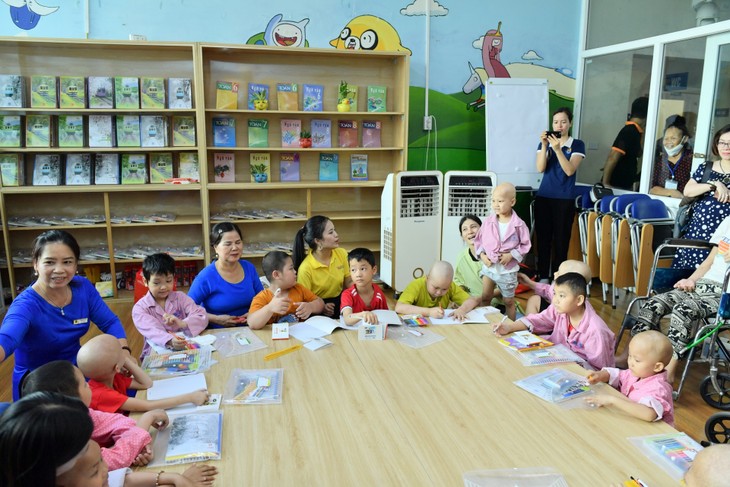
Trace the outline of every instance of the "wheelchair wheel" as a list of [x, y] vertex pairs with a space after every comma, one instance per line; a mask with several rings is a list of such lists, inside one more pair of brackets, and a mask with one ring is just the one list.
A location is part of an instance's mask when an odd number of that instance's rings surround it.
[[726, 443], [730, 442], [730, 414], [722, 412], [724, 413], [715, 413], [708, 419], [705, 425], [705, 434], [708, 440], [712, 443]]
[[717, 376], [717, 382], [721, 389], [722, 393], [720, 394], [716, 391], [711, 381], [711, 377], [709, 375], [703, 379], [700, 385], [700, 393], [703, 400], [711, 406], [723, 410], [730, 410], [730, 374], [720, 373]]

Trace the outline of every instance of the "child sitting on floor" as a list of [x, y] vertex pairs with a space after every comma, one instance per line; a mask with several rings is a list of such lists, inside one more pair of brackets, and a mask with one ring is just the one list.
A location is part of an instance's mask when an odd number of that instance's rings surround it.
[[291, 256], [281, 251], [271, 251], [266, 254], [262, 260], [262, 269], [270, 283], [270, 288], [259, 292], [254, 298], [250, 307], [247, 323], [251, 329], [261, 329], [267, 324], [282, 321], [296, 321], [308, 319], [311, 315], [322, 313], [325, 305], [324, 301], [307, 288], [297, 282], [297, 275]]
[[663, 420], [671, 426], [674, 426], [674, 418], [672, 386], [667, 379], [666, 367], [672, 357], [672, 345], [668, 338], [660, 332], [651, 330], [636, 334], [629, 345], [628, 369], [622, 370], [610, 367], [602, 369], [588, 376], [589, 383], [606, 382], [621, 392], [624, 396], [618, 396], [602, 393], [598, 393], [585, 400], [590, 406], [612, 406], [632, 416], [647, 421]]
[[389, 309], [386, 297], [380, 287], [373, 283], [373, 277], [377, 270], [373, 252], [366, 248], [356, 248], [349, 252], [348, 257], [351, 278], [354, 284], [342, 292], [341, 299], [341, 315], [347, 325], [353, 325], [362, 320], [366, 323], [374, 324], [378, 322], [377, 316], [371, 311], [380, 309], [385, 310]]
[[544, 311], [538, 314], [529, 315], [515, 322], [504, 322], [494, 326], [493, 331], [500, 336], [516, 331], [528, 329], [535, 334], [549, 334], [546, 339], [556, 344], [563, 344], [587, 362], [588, 366], [596, 370], [609, 366], [614, 366], [614, 357], [613, 353], [615, 341], [614, 334], [586, 300], [586, 279], [578, 273], [566, 273], [555, 280], [552, 304]]
[[491, 303], [494, 293], [495, 285], [500, 289], [506, 309], [507, 316], [511, 319], [515, 319], [516, 311], [514, 298], [517, 285], [517, 273], [519, 269], [519, 264], [531, 248], [531, 243], [528, 229], [525, 223], [513, 210], [516, 200], [516, 189], [511, 183], [501, 183], [492, 192], [492, 213], [485, 219], [474, 240], [476, 253], [483, 263], [482, 273], [483, 281], [482, 303], [487, 304]]
[[[174, 259], [167, 254], [159, 253], [147, 256], [142, 263], [143, 280], [149, 291], [133, 306], [132, 315], [134, 325], [147, 341], [173, 350], [182, 350], [186, 348], [187, 344], [184, 336], [189, 337], [197, 336], [206, 328], [208, 321], [206, 310], [197, 304], [183, 292], [173, 290], [175, 263]], [[141, 356], [146, 356], [152, 347], [146, 342]]]
[[479, 299], [471, 296], [453, 281], [453, 267], [447, 261], [436, 261], [427, 275], [413, 280], [402, 293], [395, 306], [395, 311], [400, 314], [417, 314], [437, 318], [444, 318], [444, 309], [455, 303], [457, 307], [451, 315], [456, 319], [463, 320], [467, 313], [479, 305]]
[[[133, 466], [145, 466], [152, 460], [150, 428], [162, 429], [170, 422], [164, 410], [157, 409], [146, 412], [136, 421], [124, 415], [88, 409], [94, 426], [91, 439], [100, 444], [102, 457], [111, 470]], [[62, 360], [56, 360], [48, 363], [29, 373], [22, 382], [22, 397], [39, 391], [54, 392], [79, 399], [88, 407], [91, 401], [91, 391], [81, 371], [70, 362]]]
[[[528, 298], [525, 309], [527, 315], [532, 314], [536, 314], [546, 309], [552, 301], [553, 291], [553, 284], [542, 283], [533, 281], [524, 274], [518, 272], [518, 280], [534, 291], [534, 295]], [[588, 264], [578, 260], [567, 260], [562, 263], [554, 274], [554, 279], [564, 274], [571, 272], [582, 274], [589, 286], [592, 278], [592, 272]]]
[[[94, 337], [82, 346], [78, 353], [77, 358], [78, 367], [89, 380], [92, 395], [90, 407], [97, 410], [108, 412], [148, 411], [159, 408], [169, 408], [183, 404], [192, 403], [198, 406], [204, 404], [208, 399], [208, 391], [202, 390], [158, 400], [149, 400], [130, 397], [126, 394], [127, 389], [149, 389], [152, 385], [152, 381], [149, 377], [121, 348], [117, 339], [111, 335], [104, 334]], [[131, 376], [124, 375], [121, 370], [126, 370]]]

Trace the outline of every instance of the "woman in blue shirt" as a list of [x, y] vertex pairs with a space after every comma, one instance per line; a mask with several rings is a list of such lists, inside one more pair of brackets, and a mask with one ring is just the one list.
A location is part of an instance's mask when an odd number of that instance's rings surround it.
[[538, 264], [538, 272], [541, 280], [551, 280], [554, 273], [567, 256], [575, 210], [574, 200], [575, 174], [585, 155], [585, 146], [581, 140], [572, 138], [569, 134], [572, 123], [573, 114], [569, 108], [563, 107], [553, 112], [552, 127], [553, 132], [559, 132], [559, 136], [543, 131], [537, 151], [536, 165], [538, 171], [544, 174], [535, 199], [535, 230], [537, 238]]
[[19, 383], [25, 373], [54, 360], [66, 360], [75, 364], [80, 345], [80, 339], [88, 330], [92, 321], [99, 329], [118, 338], [121, 346], [129, 353], [124, 329], [119, 319], [108, 307], [90, 281], [76, 274], [80, 255], [80, 248], [73, 236], [63, 230], [52, 230], [43, 233], [35, 239], [32, 254], [32, 261], [37, 279], [32, 285], [19, 294], [10, 306], [0, 328], [0, 362], [15, 352], [15, 366], [13, 372], [13, 398], [17, 399], [19, 395]]

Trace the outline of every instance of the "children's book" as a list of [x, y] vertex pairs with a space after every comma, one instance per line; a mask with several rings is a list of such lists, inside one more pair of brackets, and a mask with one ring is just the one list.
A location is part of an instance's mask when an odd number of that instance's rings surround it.
[[20, 186], [24, 184], [24, 160], [22, 154], [18, 154], [0, 153], [0, 171], [3, 186]]
[[21, 117], [18, 115], [0, 115], [0, 147], [21, 147]]
[[513, 382], [519, 387], [548, 402], [557, 403], [587, 395], [591, 393], [591, 388], [585, 377], [563, 369], [556, 368]]
[[282, 402], [283, 380], [283, 369], [260, 369], [256, 370], [234, 369], [231, 373], [223, 395], [223, 401], [227, 404], [279, 404]]
[[119, 159], [119, 155], [115, 153], [104, 153], [100, 154], [96, 154], [94, 169], [94, 184], [98, 185], [103, 184], [113, 184], [115, 185], [120, 183]]
[[148, 466], [157, 466], [216, 460], [221, 459], [222, 419], [222, 412], [203, 412], [178, 415], [172, 415], [168, 427], [158, 432], [153, 445], [154, 461]]
[[297, 83], [277, 83], [277, 103], [279, 111], [295, 111], [299, 110], [298, 101], [298, 87]]
[[144, 109], [165, 109], [165, 82], [164, 78], [155, 78], [141, 77], [141, 107]]
[[164, 152], [150, 153], [150, 173], [149, 175], [150, 183], [164, 183], [165, 180], [173, 177], [173, 162], [172, 153]]
[[114, 84], [115, 106], [118, 109], [140, 109], [139, 78], [133, 77], [114, 77]]
[[83, 116], [77, 115], [61, 115], [57, 116], [58, 122], [57, 126], [58, 132], [57, 138], [59, 147], [63, 148], [72, 147], [84, 147], [84, 129]]
[[300, 147], [299, 143], [301, 131], [301, 120], [291, 119], [281, 119], [281, 147]]
[[116, 139], [118, 147], [140, 147], [141, 142], [140, 137], [140, 120], [138, 115], [118, 115], [116, 118]]
[[188, 153], [184, 152], [179, 154], [178, 175], [179, 178], [185, 178], [193, 180], [197, 182], [200, 179], [198, 155], [197, 153]]
[[269, 121], [265, 119], [248, 119], [248, 146], [254, 148], [262, 148], [269, 147], [268, 136], [268, 131]]
[[258, 110], [262, 111], [268, 109], [268, 105], [269, 85], [258, 83], [248, 83], [248, 90], [247, 105], [249, 110]]
[[51, 134], [51, 115], [44, 115], [30, 114], [26, 116], [26, 133], [25, 137], [26, 141], [26, 147], [51, 147], [52, 143]]
[[238, 93], [239, 85], [237, 82], [223, 81], [216, 81], [216, 109], [238, 109]]
[[192, 80], [189, 78], [168, 78], [167, 94], [168, 98], [168, 108], [173, 109], [192, 109]]
[[368, 180], [368, 154], [351, 154], [350, 158], [351, 160], [351, 180]]
[[236, 119], [232, 117], [213, 117], [212, 121], [213, 139], [213, 145], [217, 147], [236, 147]]
[[172, 115], [173, 142], [173, 146], [180, 147], [188, 147], [195, 146], [196, 136], [195, 120], [194, 116]]
[[554, 344], [526, 330], [515, 332], [499, 340], [500, 343], [518, 352], [523, 352], [551, 347], [554, 345]]
[[33, 75], [31, 78], [31, 107], [36, 108], [57, 108], [57, 81], [55, 76], [43, 75]]
[[509, 351], [526, 366], [540, 366], [571, 362], [582, 363], [585, 361], [569, 348], [562, 344], [558, 344], [551, 347], [528, 350], [518, 352], [508, 347], [505, 348]]
[[59, 154], [35, 154], [32, 184], [35, 186], [61, 185], [61, 159]]
[[153, 381], [153, 385], [147, 391], [147, 400], [159, 400], [166, 399], [180, 395], [208, 389], [206, 379], [204, 374], [193, 374], [178, 377], [174, 377], [166, 379], [161, 379]]
[[479, 307], [472, 310], [466, 314], [464, 319], [460, 320], [454, 317], [454, 309], [444, 309], [444, 318], [429, 318], [430, 323], [434, 325], [449, 325], [472, 324], [491, 324], [490, 320], [486, 316], [486, 314], [498, 313], [499, 309], [488, 306], [489, 307]]
[[348, 84], [348, 92], [347, 96], [350, 102], [351, 111], [358, 112], [358, 87], [352, 84]]
[[381, 147], [381, 121], [364, 121], [362, 123], [362, 147], [369, 148], [377, 148]]
[[303, 104], [303, 111], [323, 111], [323, 97], [324, 87], [323, 85], [303, 84], [302, 90]]
[[91, 185], [91, 155], [87, 153], [82, 154], [68, 154], [66, 157], [66, 171], [65, 184], [69, 186], [74, 185]]
[[130, 184], [147, 184], [146, 156], [143, 154], [123, 154], [121, 157], [121, 184], [125, 185]]
[[60, 94], [59, 104], [60, 108], [85, 108], [86, 104], [86, 91], [85, 78], [77, 76], [59, 76], [59, 96]]
[[341, 120], [337, 122], [339, 127], [338, 134], [338, 145], [342, 148], [353, 148], [357, 147], [358, 141], [358, 122], [355, 120]]
[[142, 115], [140, 118], [140, 127], [141, 147], [166, 147], [168, 143], [167, 118], [165, 116], [151, 115]]
[[207, 347], [195, 349], [188, 349], [180, 351], [171, 351], [167, 353], [161, 354], [152, 353], [145, 357], [142, 363], [142, 368], [151, 377], [161, 377], [161, 378], [200, 373], [205, 371], [210, 368], [211, 362], [211, 349]]
[[369, 85], [367, 88], [367, 112], [386, 112], [386, 97], [387, 89], [385, 86]]
[[665, 472], [675, 479], [679, 481], [690, 467], [699, 451], [703, 449], [701, 445], [684, 433], [675, 433], [654, 435], [639, 437], [630, 437], [629, 441], [642, 451], [646, 456], [656, 464], [664, 469]]
[[300, 181], [300, 164], [299, 153], [293, 152], [282, 152], [280, 155], [280, 182], [296, 182]]
[[88, 103], [89, 108], [101, 109], [114, 108], [114, 80], [110, 77], [89, 76], [87, 89]]
[[270, 153], [250, 153], [250, 168], [251, 182], [260, 183], [266, 183], [271, 181], [270, 160]]
[[17, 75], [6, 75], [0, 74], [0, 107], [25, 107], [25, 81], [23, 76]]
[[339, 159], [339, 155], [335, 153], [320, 153], [319, 178], [320, 181], [339, 181], [339, 169], [338, 165]]
[[88, 144], [90, 148], [101, 147], [113, 147], [115, 144], [115, 134], [113, 117], [109, 115], [89, 115], [88, 120]]
[[235, 182], [235, 153], [226, 153], [216, 152], [214, 155], [214, 179], [216, 183]]
[[311, 317], [303, 322], [290, 324], [289, 329], [289, 334], [295, 338], [305, 342], [315, 338], [319, 338], [330, 335], [338, 328], [342, 328], [348, 330], [356, 330], [358, 326], [349, 326], [340, 321], [324, 316], [318, 315]]
[[331, 137], [331, 127], [332, 123], [331, 120], [325, 119], [312, 119], [311, 124], [312, 148], [332, 148]]

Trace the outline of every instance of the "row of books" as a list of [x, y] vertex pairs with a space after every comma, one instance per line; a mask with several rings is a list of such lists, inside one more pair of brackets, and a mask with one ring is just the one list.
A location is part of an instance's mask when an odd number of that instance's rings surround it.
[[55, 147], [66, 148], [147, 147], [168, 147], [171, 141], [173, 147], [192, 147], [196, 145], [196, 131], [194, 116], [175, 115], [171, 117], [172, 136], [170, 136], [168, 117], [159, 115], [89, 115], [88, 117], [80, 115], [58, 115], [34, 114], [23, 117], [16, 115], [0, 115], [0, 147], [11, 147], [46, 148]]
[[306, 219], [306, 213], [288, 210], [273, 208], [249, 208], [244, 207], [236, 209], [230, 210], [220, 213], [212, 214], [210, 220], [214, 222], [236, 220], [254, 220], [277, 219]]
[[[141, 153], [127, 154], [107, 153], [91, 154], [87, 153], [75, 154], [34, 154], [31, 185], [38, 186], [108, 184], [133, 184], [162, 183], [174, 177], [175, 166], [172, 152], [149, 153], [149, 166], [147, 154]], [[25, 175], [25, 162], [22, 154], [2, 153], [0, 157], [0, 171], [3, 186], [22, 186], [26, 184]], [[177, 164], [177, 177], [199, 181], [199, 166], [197, 153], [179, 153]]]
[[0, 107], [16, 107], [78, 109], [140, 109], [192, 109], [192, 82], [191, 78], [129, 77], [119, 76], [115, 77], [101, 76], [68, 76], [36, 75], [30, 76], [30, 94], [26, 96], [26, 80], [22, 75], [0, 75]]
[[[280, 123], [281, 133], [281, 147], [292, 148], [332, 148], [332, 121], [327, 119], [311, 119], [309, 132], [305, 130], [301, 119], [281, 119]], [[381, 121], [376, 121], [338, 120], [338, 138], [337, 143], [340, 148], [381, 148]], [[237, 147], [236, 117], [214, 117], [212, 120], [213, 146], [220, 147]], [[266, 148], [271, 147], [269, 140], [269, 121], [265, 119], [248, 119], [248, 148]], [[361, 135], [358, 131], [362, 124]]]
[[[44, 216], [30, 217], [26, 216], [20, 217], [15, 216], [8, 219], [8, 226], [17, 228], [28, 227], [47, 227], [58, 226], [89, 225], [105, 223], [105, 217], [101, 214], [81, 217], [75, 216]], [[121, 223], [140, 223], [173, 222], [176, 220], [176, 216], [168, 213], [154, 213], [147, 215], [137, 214], [133, 215], [113, 216], [110, 217], [110, 223], [120, 224]]]
[[[219, 183], [225, 183], [236, 182], [235, 159], [235, 153], [214, 153], [214, 182]], [[272, 181], [271, 172], [271, 155], [267, 153], [250, 153], [250, 182], [265, 183]], [[279, 182], [300, 182], [300, 158], [297, 152], [281, 152], [279, 156]], [[339, 155], [335, 153], [320, 153], [319, 181], [339, 181]], [[368, 154], [350, 154], [350, 179], [357, 181], [368, 180]]]
[[[299, 90], [299, 83], [276, 83], [276, 92], [277, 110], [282, 111], [323, 111], [325, 86], [318, 84], [303, 84]], [[216, 109], [238, 109], [239, 91], [239, 83], [231, 81], [216, 81]], [[248, 82], [247, 105], [248, 110], [268, 110], [270, 105], [270, 88], [268, 84]], [[386, 112], [387, 86], [371, 85], [367, 87], [367, 112]], [[358, 86], [347, 83], [347, 97], [351, 106], [357, 111], [358, 103]], [[335, 103], [339, 101], [339, 90], [332, 99]], [[301, 91], [301, 105], [300, 102], [300, 91]]]

